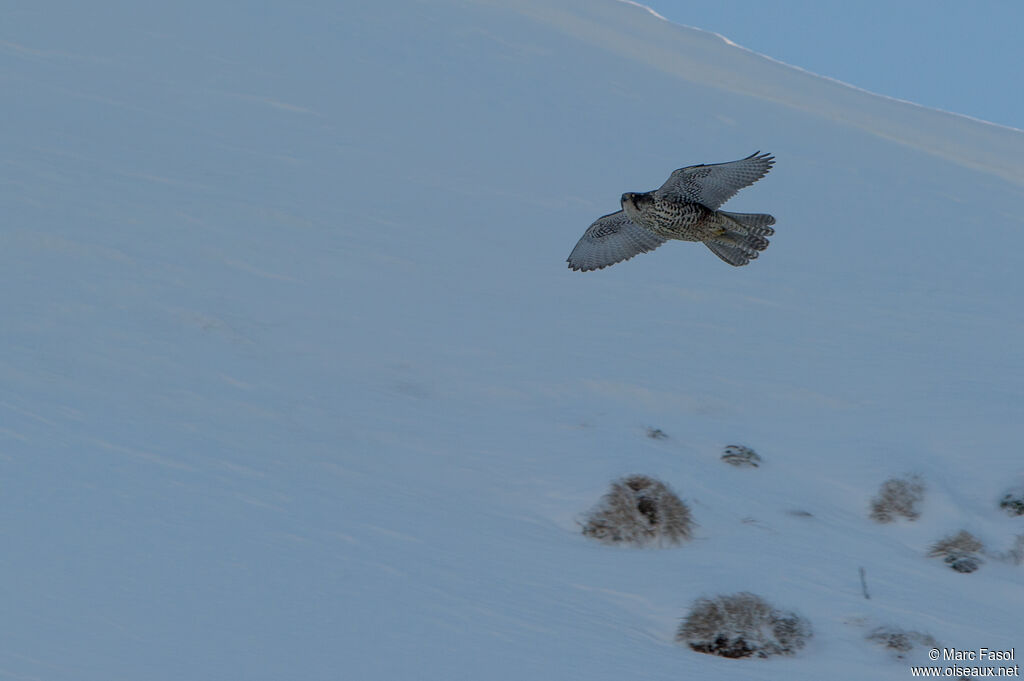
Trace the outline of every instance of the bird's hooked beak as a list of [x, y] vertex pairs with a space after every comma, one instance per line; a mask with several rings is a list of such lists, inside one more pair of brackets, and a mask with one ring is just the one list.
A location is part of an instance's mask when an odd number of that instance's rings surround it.
[[627, 192], [622, 195], [620, 201], [623, 206], [628, 205], [635, 207], [645, 202], [650, 196], [646, 193], [641, 193]]

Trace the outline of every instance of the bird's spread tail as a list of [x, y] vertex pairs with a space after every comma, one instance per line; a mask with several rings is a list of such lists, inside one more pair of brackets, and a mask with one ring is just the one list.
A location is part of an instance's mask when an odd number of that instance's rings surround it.
[[720, 211], [720, 215], [726, 218], [726, 231], [721, 235], [704, 243], [720, 258], [732, 266], [742, 266], [747, 264], [758, 256], [770, 243], [766, 237], [773, 235], [774, 231], [771, 226], [775, 223], [774, 217], [767, 214], [751, 214]]
[[718, 211], [722, 216], [726, 218], [728, 222], [733, 224], [728, 225], [727, 229], [744, 234], [766, 236], [770, 236], [775, 233], [771, 226], [775, 224], [775, 218], [771, 215], [765, 214], [736, 213], [724, 211]]

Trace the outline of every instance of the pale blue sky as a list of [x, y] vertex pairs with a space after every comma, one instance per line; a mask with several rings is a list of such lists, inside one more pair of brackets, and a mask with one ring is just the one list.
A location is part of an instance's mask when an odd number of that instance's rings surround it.
[[851, 2], [847, 0], [776, 0], [768, 3], [745, 0], [639, 0], [672, 21], [720, 33], [739, 44], [782, 61], [878, 93], [1018, 128], [1024, 128], [1024, 47], [1020, 36], [1024, 27], [1024, 3], [1017, 0], [958, 2], [947, 0], [906, 0]]

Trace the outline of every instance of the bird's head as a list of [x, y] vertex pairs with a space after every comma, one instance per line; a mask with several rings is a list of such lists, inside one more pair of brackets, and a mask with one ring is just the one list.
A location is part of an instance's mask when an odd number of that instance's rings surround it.
[[622, 195], [621, 200], [622, 209], [629, 218], [634, 221], [639, 221], [647, 205], [654, 200], [650, 193], [641, 193], [627, 192]]
[[627, 192], [622, 195], [620, 201], [624, 209], [628, 205], [631, 207], [638, 207], [650, 202], [651, 201], [651, 197], [649, 193], [641, 193]]

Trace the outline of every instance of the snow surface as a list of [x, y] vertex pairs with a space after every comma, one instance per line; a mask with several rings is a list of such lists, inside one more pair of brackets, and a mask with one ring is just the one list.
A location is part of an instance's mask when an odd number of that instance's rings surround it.
[[[958, 575], [924, 553], [940, 536], [966, 528], [1000, 552], [1024, 526], [995, 509], [1000, 492], [1023, 477], [1024, 354], [1019, 255], [1024, 249], [1024, 133], [881, 98], [765, 59], [706, 33], [669, 24], [641, 7], [611, 0], [251, 3], [46, 4], [17, 0], [5, 9], [0, 44], [7, 116], [3, 131], [0, 333], [0, 589], [0, 677], [16, 679], [765, 679], [908, 679], [909, 667], [862, 641], [874, 622], [929, 632], [946, 646], [1024, 649], [1024, 569], [989, 559], [976, 574]], [[729, 210], [774, 213], [778, 232], [758, 262], [735, 270], [695, 244], [673, 244], [596, 274], [571, 273], [563, 260], [593, 218], [616, 209], [622, 191], [653, 189], [677, 166], [737, 159], [759, 149], [777, 154], [777, 168], [728, 204]], [[672, 641], [679, 620], [696, 597], [748, 589], [811, 620], [816, 637], [795, 658], [736, 661], [697, 654]], [[652, 474], [672, 485], [694, 510], [698, 538], [675, 550], [618, 550], [585, 540], [577, 523], [617, 475]], [[929, 485], [921, 520], [882, 526], [867, 519], [868, 502], [887, 476], [917, 471]], [[735, 469], [718, 461], [723, 446], [749, 444], [765, 459], [761, 469]], [[872, 600], [862, 598], [858, 567], [864, 566]]]

